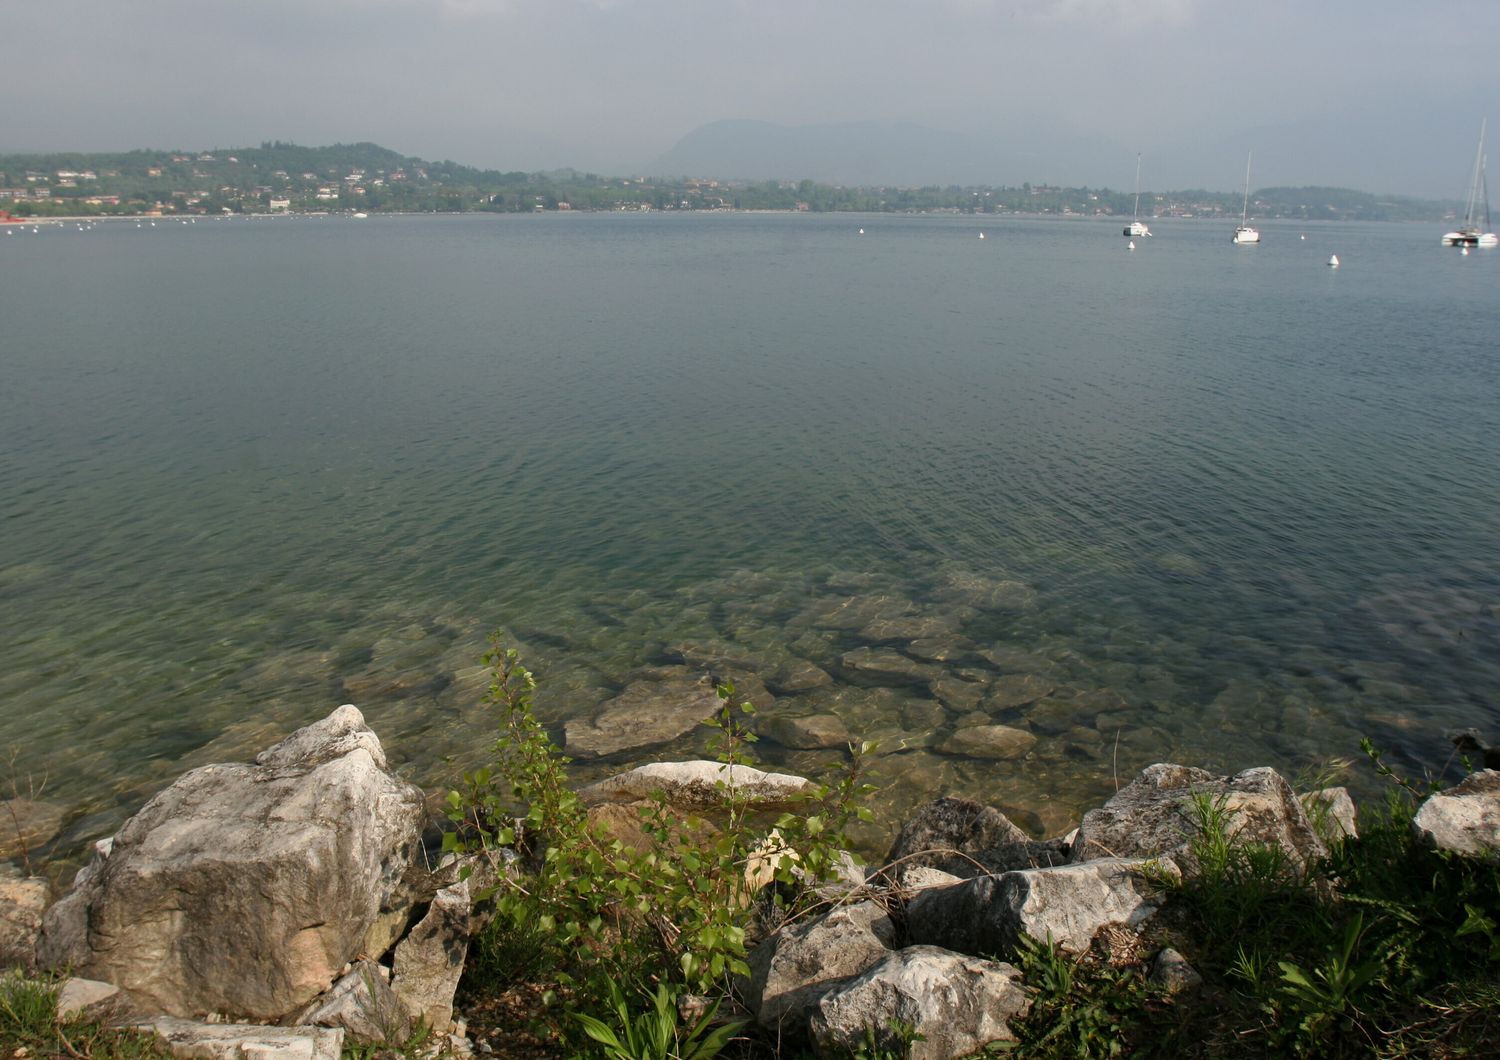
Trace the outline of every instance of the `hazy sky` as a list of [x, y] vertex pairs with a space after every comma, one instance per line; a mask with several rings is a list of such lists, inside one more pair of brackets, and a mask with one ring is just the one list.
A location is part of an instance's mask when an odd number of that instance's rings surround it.
[[0, 151], [230, 147], [277, 139], [312, 145], [368, 139], [407, 154], [509, 170], [570, 166], [612, 173], [639, 172], [696, 126], [716, 119], [749, 118], [787, 124], [882, 120], [913, 122], [1003, 144], [1008, 162], [993, 180], [1131, 186], [1136, 151], [1144, 152], [1146, 187], [1239, 187], [1247, 149], [1255, 149], [1255, 185], [1319, 183], [1454, 198], [1466, 190], [1481, 117], [1500, 119], [1500, 80], [1490, 54], [1500, 35], [1499, 0], [781, 0], [2, 0]]

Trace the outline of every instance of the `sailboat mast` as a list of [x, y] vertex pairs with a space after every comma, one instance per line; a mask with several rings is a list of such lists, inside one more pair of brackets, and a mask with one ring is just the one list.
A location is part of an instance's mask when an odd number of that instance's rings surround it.
[[1484, 143], [1487, 121], [1487, 117], [1482, 119], [1480, 136], [1475, 165], [1471, 179], [1471, 185], [1467, 205], [1465, 221], [1465, 227], [1473, 227], [1475, 220], [1474, 216], [1479, 187], [1483, 175], [1484, 153]]
[[1135, 195], [1133, 211], [1133, 220], [1139, 220], [1139, 183], [1141, 164], [1141, 154], [1138, 152], [1137, 161], [1137, 169], [1135, 179]]
[[1247, 165], [1245, 181], [1244, 202], [1242, 208], [1242, 227], [1247, 223], [1248, 209], [1248, 190], [1251, 168], [1251, 160], [1253, 156], [1253, 152], [1247, 152]]

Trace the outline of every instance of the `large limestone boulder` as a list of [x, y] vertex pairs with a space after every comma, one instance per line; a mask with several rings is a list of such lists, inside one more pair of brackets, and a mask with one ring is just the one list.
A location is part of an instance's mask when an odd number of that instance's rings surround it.
[[1237, 842], [1266, 843], [1280, 848], [1296, 868], [1327, 855], [1327, 849], [1290, 784], [1274, 770], [1264, 767], [1246, 770], [1231, 778], [1219, 777], [1200, 769], [1169, 764], [1150, 765], [1102, 806], [1085, 814], [1070, 856], [1074, 862], [1109, 856], [1128, 858], [1170, 857], [1190, 876], [1197, 868], [1189, 843], [1200, 829], [1195, 801], [1203, 797], [1220, 806], [1227, 815], [1228, 834]]
[[1040, 941], [1050, 940], [1068, 952], [1083, 953], [1100, 928], [1112, 923], [1136, 929], [1162, 906], [1159, 874], [1176, 875], [1176, 867], [1169, 861], [1101, 859], [1081, 864], [1031, 869], [977, 877], [949, 887], [931, 887], [918, 892], [907, 906], [907, 928], [911, 941], [974, 954], [1013, 955], [1021, 935]]
[[[893, 953], [857, 977], [837, 984], [818, 1001], [810, 1020], [811, 1034], [824, 1054], [849, 1055], [865, 1046], [867, 1034], [873, 1037], [877, 1046], [916, 1060], [940, 1060], [971, 1055], [990, 1042], [1014, 1040], [1009, 1021], [1025, 1013], [1030, 1005], [1018, 970], [1010, 965], [964, 956], [929, 946], [912, 946]], [[892, 1032], [899, 1020], [921, 1037], [904, 1052]]]
[[685, 735], [714, 714], [720, 704], [714, 683], [705, 675], [687, 675], [685, 671], [635, 680], [619, 695], [605, 703], [594, 717], [570, 720], [564, 725], [565, 746], [569, 755], [580, 759], [599, 758], [666, 743]]
[[766, 809], [790, 806], [816, 788], [808, 779], [789, 774], [765, 772], [745, 765], [732, 765], [710, 760], [650, 763], [586, 786], [578, 794], [588, 804], [639, 802], [659, 791], [670, 805], [685, 809], [710, 809], [723, 806], [731, 794]]
[[901, 887], [911, 887], [914, 870], [931, 869], [965, 878], [1064, 862], [1064, 847], [1057, 843], [1037, 843], [998, 810], [964, 798], [946, 797], [924, 805], [904, 823], [885, 860], [884, 878]]
[[1437, 849], [1469, 855], [1494, 855], [1500, 852], [1500, 771], [1487, 769], [1474, 773], [1457, 786], [1430, 796], [1419, 809], [1413, 821], [1413, 828], [1419, 840]]
[[895, 944], [896, 928], [883, 909], [871, 901], [839, 908], [815, 920], [785, 928], [764, 940], [749, 955], [751, 976], [746, 993], [746, 1004], [767, 1029], [782, 1026], [794, 1033], [803, 1028], [812, 1006], [831, 983], [857, 974], [884, 958]]
[[420, 841], [424, 794], [388, 771], [379, 741], [356, 708], [348, 704], [262, 753], [253, 764], [225, 764], [193, 769], [151, 800], [80, 873], [71, 892], [47, 913], [38, 955], [43, 964], [121, 985], [145, 1008], [179, 1017], [211, 1012], [271, 1020], [300, 1008], [328, 987], [343, 966], [359, 954], [368, 931], [397, 892]]

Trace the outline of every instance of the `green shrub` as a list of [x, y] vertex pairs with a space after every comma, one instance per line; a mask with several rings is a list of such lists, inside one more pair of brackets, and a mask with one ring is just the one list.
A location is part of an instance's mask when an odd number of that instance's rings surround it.
[[[658, 793], [641, 820], [649, 842], [639, 851], [596, 829], [569, 783], [566, 758], [550, 739], [531, 708], [536, 682], [517, 654], [494, 639], [485, 661], [495, 670], [488, 700], [499, 715], [493, 765], [466, 775], [446, 800], [452, 830], [445, 837], [445, 849], [487, 857], [499, 871], [499, 882], [479, 899], [492, 903], [495, 918], [476, 946], [475, 972], [496, 987], [521, 978], [554, 984], [549, 998], [567, 1010], [594, 1018], [619, 1012], [618, 996], [690, 993], [724, 999], [747, 973], [746, 942], [757, 899], [745, 870], [754, 862], [773, 865], [781, 916], [803, 914], [817, 902], [814, 886], [833, 871], [849, 823], [870, 813], [862, 803], [870, 790], [860, 779], [862, 748], [855, 748], [847, 768], [812, 794], [798, 812], [764, 823], [739, 788], [721, 781], [722, 812], [714, 822], [683, 815]], [[733, 686], [719, 686], [720, 708], [710, 720], [716, 757], [725, 764], [751, 765], [750, 705], [733, 703]], [[573, 1037], [586, 1022], [552, 1013], [544, 1015], [556, 1034]], [[519, 854], [523, 873], [504, 873], [505, 848]]]

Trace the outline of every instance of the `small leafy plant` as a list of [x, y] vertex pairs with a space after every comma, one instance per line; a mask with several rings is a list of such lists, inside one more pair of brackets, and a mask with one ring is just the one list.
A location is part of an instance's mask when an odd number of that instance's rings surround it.
[[554, 1036], [573, 1041], [579, 1029], [598, 1034], [604, 1013], [614, 1015], [618, 1037], [641, 1023], [623, 1018], [620, 1000], [633, 994], [670, 1000], [683, 992], [722, 1000], [745, 975], [747, 931], [756, 913], [757, 890], [769, 879], [781, 917], [798, 915], [817, 904], [816, 886], [835, 869], [849, 823], [868, 814], [860, 771], [863, 748], [853, 748], [849, 765], [828, 782], [816, 786], [797, 812], [766, 822], [735, 779], [735, 768], [753, 765], [750, 704], [735, 704], [733, 685], [718, 685], [719, 707], [706, 724], [714, 730], [711, 747], [724, 768], [715, 820], [684, 815], [658, 792], [639, 819], [644, 841], [626, 842], [593, 821], [568, 782], [568, 759], [550, 739], [531, 707], [536, 682], [515, 651], [494, 638], [486, 660], [495, 674], [487, 699], [499, 715], [493, 764], [465, 775], [447, 798], [445, 849], [489, 863], [496, 881], [477, 892], [496, 915], [479, 940], [474, 969], [494, 986], [512, 976], [544, 980], [554, 987], [545, 998], [565, 1011], [543, 1016]]
[[665, 984], [659, 984], [651, 999], [651, 1008], [633, 1014], [620, 986], [614, 983], [610, 990], [610, 1009], [615, 1018], [613, 1025], [584, 1012], [574, 1016], [589, 1038], [602, 1046], [606, 1060], [709, 1060], [718, 1055], [744, 1025], [742, 1021], [714, 1025], [719, 1003], [712, 1001], [690, 1026], [682, 1026], [676, 1002]]

